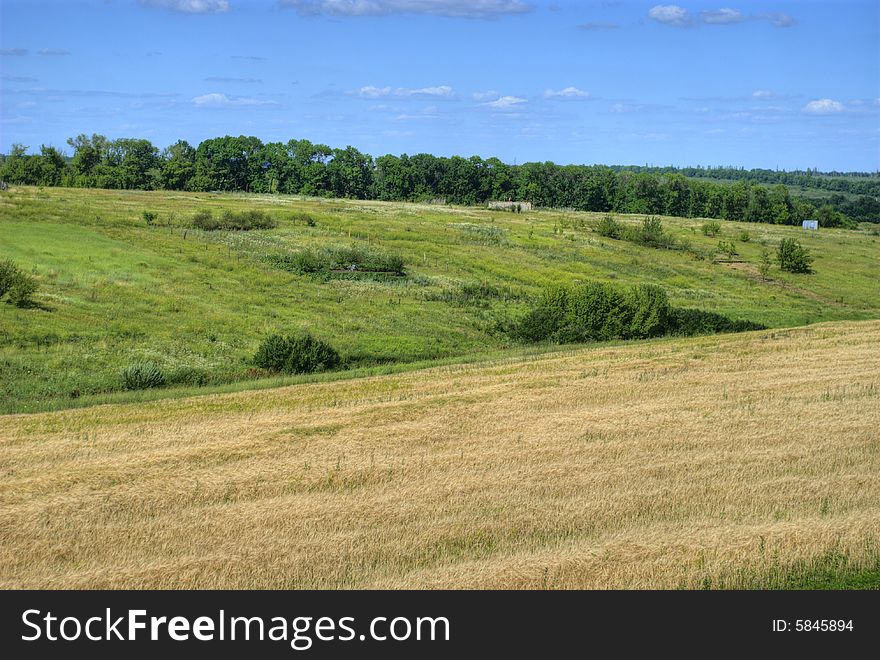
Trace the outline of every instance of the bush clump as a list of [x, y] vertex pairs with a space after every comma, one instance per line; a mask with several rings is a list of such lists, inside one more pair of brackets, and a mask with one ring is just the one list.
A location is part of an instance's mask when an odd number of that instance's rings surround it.
[[166, 383], [166, 378], [161, 368], [153, 363], [146, 362], [144, 363], [136, 363], [129, 365], [122, 370], [121, 375], [122, 387], [126, 390], [138, 390], [163, 387]]
[[533, 308], [511, 326], [511, 333], [515, 339], [526, 342], [549, 341], [559, 343], [651, 338], [668, 334], [689, 335], [762, 329], [764, 326], [747, 321], [732, 320], [720, 314], [689, 309], [677, 309], [672, 307], [665, 292], [657, 286], [641, 284], [622, 291], [607, 283], [594, 282], [572, 287], [557, 285], [546, 289]]
[[701, 230], [704, 235], [710, 237], [714, 237], [721, 233], [721, 224], [716, 221], [710, 221], [705, 223], [701, 226]]
[[277, 226], [276, 221], [262, 210], [250, 210], [239, 212], [224, 210], [220, 217], [215, 217], [210, 210], [203, 210], [194, 214], [191, 220], [192, 226], [205, 231], [228, 230], [248, 231], [258, 229], [270, 229]]
[[340, 357], [337, 351], [330, 345], [305, 333], [291, 336], [284, 336], [277, 334], [269, 335], [260, 345], [254, 358], [254, 364], [258, 367], [269, 371], [294, 374], [319, 372], [332, 369], [338, 366], [340, 362]]
[[360, 272], [373, 273], [383, 273], [399, 276], [405, 275], [405, 263], [399, 255], [369, 248], [356, 246], [346, 247], [337, 246], [320, 249], [308, 248], [295, 253], [269, 256], [269, 261], [277, 268], [301, 274], [340, 272], [356, 273]]
[[11, 260], [0, 261], [0, 299], [6, 296], [9, 303], [22, 308], [33, 306], [33, 295], [39, 289], [36, 280], [30, 275], [22, 270]]
[[207, 385], [210, 379], [208, 373], [202, 369], [194, 367], [182, 367], [172, 370], [167, 378], [167, 384], [194, 386], [201, 387]]
[[526, 314], [514, 328], [514, 335], [521, 340], [530, 342], [548, 340], [560, 343], [618, 339], [643, 338], [661, 335], [666, 331], [669, 314], [669, 303], [664, 290], [652, 285], [639, 285], [625, 292], [605, 283], [594, 282], [574, 287], [556, 286], [546, 289], [535, 307]]
[[312, 227], [316, 226], [316, 222], [314, 218], [309, 214], [304, 212], [297, 212], [292, 214], [290, 218], [292, 223], [296, 224], [299, 223], [305, 224], [307, 226]]
[[797, 240], [790, 238], [783, 238], [778, 248], [777, 256], [781, 269], [794, 273], [808, 273], [812, 272], [811, 266], [813, 258], [807, 249], [802, 246]]
[[719, 333], [736, 332], [765, 329], [764, 325], [744, 320], [733, 320], [721, 314], [690, 308], [672, 308], [670, 312], [668, 328], [668, 333], [673, 335], [688, 336]]
[[677, 243], [676, 239], [663, 228], [661, 220], [654, 216], [646, 216], [643, 220], [641, 226], [634, 228], [628, 228], [624, 233], [624, 238], [632, 242], [649, 247], [671, 249], [682, 247]]
[[620, 239], [623, 233], [624, 228], [622, 224], [614, 219], [612, 215], [605, 215], [598, 221], [594, 227], [594, 230], [601, 236], [614, 239]]

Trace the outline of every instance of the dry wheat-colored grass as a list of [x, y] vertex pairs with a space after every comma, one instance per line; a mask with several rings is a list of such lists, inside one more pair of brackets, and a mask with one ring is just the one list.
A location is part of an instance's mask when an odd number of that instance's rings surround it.
[[846, 322], [788, 330], [682, 340], [664, 340], [347, 381], [301, 385], [273, 390], [0, 418], [0, 586], [8, 588], [354, 588], [376, 587], [637, 588], [743, 584], [746, 578], [839, 552], [855, 565], [877, 560], [880, 520], [880, 322]]

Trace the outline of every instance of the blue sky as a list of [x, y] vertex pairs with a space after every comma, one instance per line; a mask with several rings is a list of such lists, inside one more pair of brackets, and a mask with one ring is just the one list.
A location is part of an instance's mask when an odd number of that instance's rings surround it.
[[711, 165], [880, 171], [880, 4], [875, 0], [756, 2], [718, 1], [665, 3], [628, 1], [440, 0], [5, 0], [0, 3], [0, 148], [6, 153], [12, 143], [64, 146], [67, 136], [96, 132], [112, 137], [146, 137], [162, 148], [182, 137], [194, 144], [211, 136], [249, 134], [271, 142], [301, 137], [339, 147], [350, 144], [375, 156], [388, 153], [497, 156], [510, 163], [549, 159], [561, 163]]

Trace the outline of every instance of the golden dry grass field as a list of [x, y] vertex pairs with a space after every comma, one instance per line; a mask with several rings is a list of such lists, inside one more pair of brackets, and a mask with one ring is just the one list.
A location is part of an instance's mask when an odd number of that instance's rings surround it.
[[302, 384], [278, 389], [0, 417], [0, 584], [4, 588], [439, 588], [658, 588], [767, 585], [771, 577], [804, 570], [830, 556], [844, 557], [850, 567], [876, 566], [880, 529], [880, 321], [828, 323], [802, 328], [608, 346], [345, 381]]

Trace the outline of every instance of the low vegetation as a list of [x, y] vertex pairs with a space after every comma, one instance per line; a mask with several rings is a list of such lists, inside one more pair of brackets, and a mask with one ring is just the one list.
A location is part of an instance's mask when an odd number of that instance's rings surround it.
[[39, 290], [35, 279], [10, 260], [2, 260], [0, 264], [0, 301], [5, 297], [7, 302], [21, 308], [33, 306], [33, 295]]
[[361, 246], [329, 246], [321, 249], [306, 249], [291, 253], [269, 255], [266, 260], [277, 268], [300, 274], [313, 274], [344, 273], [353, 274], [364, 273], [385, 274], [403, 277], [406, 273], [404, 261], [399, 255]]
[[313, 373], [332, 369], [338, 366], [340, 362], [340, 357], [337, 351], [327, 343], [313, 337], [307, 333], [300, 333], [290, 336], [285, 336], [274, 334], [263, 340], [254, 358], [255, 365], [268, 371], [292, 374]]
[[202, 210], [193, 215], [191, 222], [193, 227], [207, 231], [230, 230], [247, 231], [257, 229], [271, 229], [277, 227], [277, 222], [263, 211], [257, 210], [251, 210], [236, 212], [225, 209], [218, 218], [209, 210]]
[[777, 253], [778, 261], [781, 269], [793, 273], [808, 273], [812, 272], [811, 266], [813, 258], [808, 249], [804, 248], [798, 241], [792, 238], [785, 238], [780, 241]]
[[558, 343], [605, 341], [617, 339], [643, 339], [668, 334], [689, 335], [762, 329], [762, 325], [745, 321], [733, 321], [719, 314], [691, 309], [675, 309], [670, 305], [667, 295], [660, 287], [641, 284], [624, 291], [608, 283], [594, 282], [575, 286], [554, 286], [544, 291], [536, 304], [513, 328], [512, 333], [519, 340], [529, 342], [548, 341]]
[[[750, 242], [734, 240], [745, 225], [724, 222], [723, 241], [735, 243], [736, 258], [716, 258], [719, 239], [702, 235], [703, 219], [543, 210], [496, 214], [487, 209], [262, 195], [87, 190], [13, 187], [0, 193], [0, 254], [36, 288], [27, 296], [4, 294], [0, 310], [0, 412], [27, 412], [146, 397], [179, 396], [196, 388], [247, 388], [259, 381], [287, 378], [254, 366], [253, 358], [263, 338], [282, 329], [308, 328], [315, 336], [328, 339], [341, 356], [338, 369], [403, 368], [416, 362], [462, 360], [503, 351], [548, 350], [521, 346], [512, 331], [549, 286], [603, 282], [623, 292], [646, 282], [662, 288], [672, 309], [695, 310], [769, 327], [793, 326], [829, 320], [878, 318], [880, 311], [876, 274], [880, 243], [871, 233], [823, 229], [805, 236], [798, 228], [749, 224]], [[799, 240], [813, 259], [809, 277], [782, 269], [775, 258], [783, 238]], [[211, 231], [193, 230], [190, 220], [204, 210], [213, 218], [271, 218], [278, 224], [273, 229], [241, 231], [239, 220]], [[140, 362], [156, 365], [166, 379], [162, 388], [125, 389], [121, 371]], [[694, 325], [702, 332], [733, 327], [715, 320]], [[604, 223], [623, 241], [590, 230]], [[571, 342], [589, 335], [572, 329]]]

